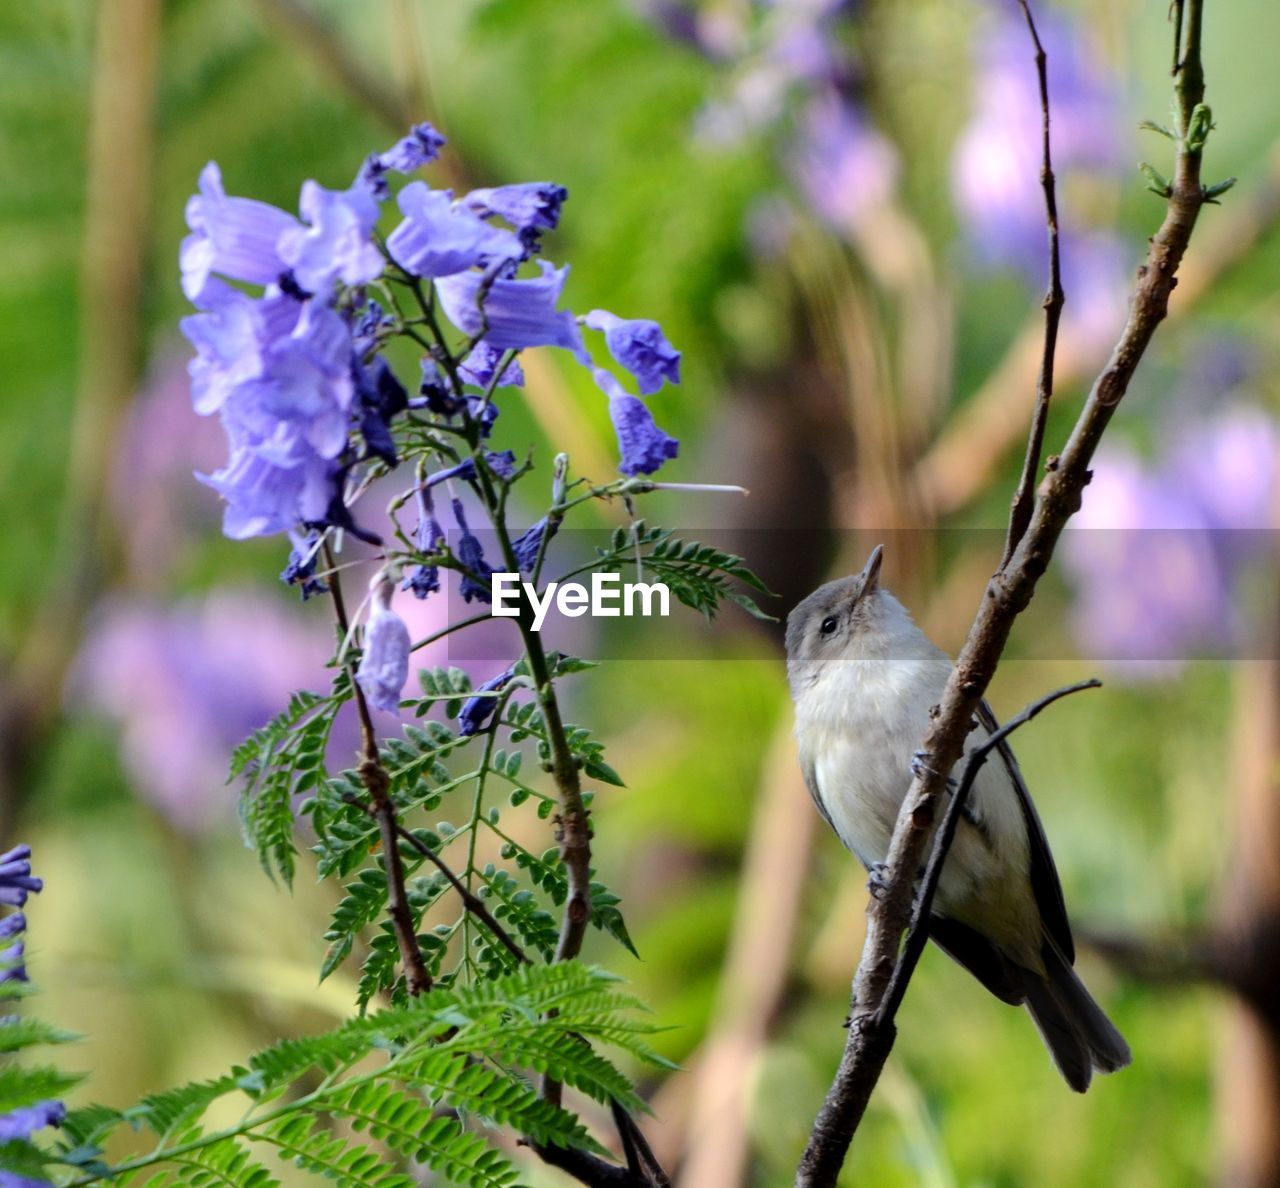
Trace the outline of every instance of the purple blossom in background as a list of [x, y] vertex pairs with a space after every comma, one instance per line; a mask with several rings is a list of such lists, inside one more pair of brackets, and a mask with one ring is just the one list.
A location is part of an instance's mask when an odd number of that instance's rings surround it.
[[886, 203], [895, 191], [900, 171], [899, 155], [890, 142], [874, 129], [863, 112], [843, 95], [831, 88], [813, 97], [802, 112], [795, 140], [786, 158], [787, 168], [805, 199], [818, 216], [838, 231], [845, 232], [858, 227], [866, 212]]
[[[505, 352], [482, 340], [459, 365], [459, 376], [465, 382], [486, 389], [493, 383], [496, 370]], [[525, 382], [524, 373], [518, 361], [514, 357], [504, 370], [496, 386], [501, 387], [523, 387]]]
[[4, 1114], [0, 1114], [0, 1142], [9, 1142], [29, 1139], [33, 1132], [51, 1126], [60, 1127], [66, 1115], [66, 1107], [61, 1101], [47, 1100], [32, 1106], [18, 1108]]
[[[1024, 22], [1012, 6], [983, 23], [975, 36], [976, 70], [973, 86], [974, 114], [957, 142], [952, 167], [953, 194], [973, 259], [984, 268], [1014, 268], [1035, 285], [1044, 285], [1049, 270], [1043, 194], [1039, 180], [1042, 130], [1037, 76]], [[1132, 149], [1115, 131], [1125, 122], [1120, 81], [1107, 73], [1085, 43], [1085, 33], [1057, 15], [1043, 15], [1037, 23], [1048, 56], [1054, 167], [1058, 174], [1063, 282], [1068, 299], [1064, 315], [1067, 327], [1092, 342], [1113, 334], [1124, 311], [1124, 294], [1129, 266], [1114, 235], [1082, 226], [1073, 217], [1070, 188], [1063, 187], [1061, 178], [1089, 172], [1113, 172], [1126, 166]]]
[[653, 395], [668, 381], [679, 385], [681, 353], [670, 344], [656, 321], [641, 319], [623, 319], [606, 311], [598, 309], [588, 312], [583, 323], [588, 327], [605, 333], [606, 344], [613, 358], [633, 375], [642, 395]]
[[496, 260], [519, 259], [524, 253], [524, 246], [514, 232], [491, 225], [476, 215], [455, 206], [450, 191], [431, 190], [424, 182], [416, 181], [404, 187], [396, 198], [405, 219], [388, 235], [387, 248], [393, 260], [409, 273], [422, 277], [441, 278]]
[[288, 228], [280, 234], [278, 245], [280, 258], [291, 267], [297, 284], [309, 294], [325, 294], [336, 278], [348, 285], [364, 284], [377, 278], [383, 270], [384, 259], [370, 238], [379, 214], [378, 203], [367, 189], [359, 186], [341, 192], [329, 190], [308, 179], [302, 186], [299, 210], [309, 226]]
[[[199, 832], [220, 821], [232, 823], [236, 793], [225, 784], [228, 755], [248, 734], [270, 720], [296, 689], [324, 689], [331, 680], [323, 661], [332, 642], [329, 629], [319, 621], [299, 618], [286, 601], [254, 591], [223, 590], [173, 605], [147, 600], [110, 599], [95, 613], [70, 680], [71, 700], [113, 722], [127, 773], [138, 792], [185, 832]], [[348, 751], [355, 743], [349, 736], [342, 741]]]
[[392, 713], [398, 710], [401, 693], [407, 680], [412, 642], [408, 628], [403, 619], [391, 609], [392, 582], [380, 581], [374, 596], [373, 609], [365, 630], [362, 659], [355, 678], [372, 706]]
[[653, 474], [668, 460], [675, 458], [678, 454], [679, 442], [657, 427], [647, 406], [636, 396], [625, 391], [614, 377], [601, 369], [597, 368], [592, 371], [596, 382], [609, 399], [609, 410], [622, 454], [619, 470], [626, 475]]
[[1249, 565], [1267, 552], [1278, 469], [1280, 465], [1280, 436], [1273, 420], [1256, 408], [1237, 407], [1210, 421], [1185, 424], [1150, 466], [1121, 444], [1106, 443], [1098, 450], [1091, 484], [1063, 542], [1064, 565], [1077, 593], [1072, 617], [1077, 636], [1090, 655], [1106, 660], [1149, 663], [1147, 675], [1157, 675], [1195, 653], [1219, 653], [1239, 643], [1244, 628], [1235, 601]]
[[200, 175], [198, 194], [188, 201], [185, 218], [192, 233], [183, 240], [179, 251], [184, 293], [192, 302], [201, 305], [214, 273], [233, 279], [264, 285], [274, 283], [287, 267], [277, 251], [281, 235], [297, 226], [297, 220], [283, 210], [260, 201], [226, 195], [217, 163], [209, 162]]
[[556, 309], [569, 267], [556, 268], [544, 261], [537, 261], [541, 276], [522, 279], [500, 278], [492, 281], [483, 297], [483, 314], [478, 304], [486, 278], [475, 272], [464, 272], [443, 278], [436, 284], [441, 304], [450, 321], [461, 331], [470, 335], [484, 335], [484, 340], [490, 347], [500, 350], [516, 350], [542, 345], [551, 345], [570, 350], [585, 366], [590, 364], [576, 319], [570, 311]]
[[43, 888], [42, 879], [31, 875], [30, 846], [21, 845], [0, 856], [0, 904], [18, 907], [24, 906], [30, 893], [39, 893]]
[[472, 736], [483, 728], [497, 707], [498, 697], [492, 694], [499, 693], [514, 676], [514, 665], [505, 671], [481, 684], [472, 695], [465, 700], [457, 717], [459, 734], [463, 736]]

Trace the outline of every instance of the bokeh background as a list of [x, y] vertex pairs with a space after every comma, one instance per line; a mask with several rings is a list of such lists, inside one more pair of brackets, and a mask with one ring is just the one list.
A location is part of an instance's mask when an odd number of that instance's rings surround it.
[[[664, 478], [748, 485], [751, 497], [664, 496], [653, 518], [732, 541], [779, 594], [765, 608], [780, 616], [822, 579], [852, 570], [883, 539], [889, 581], [939, 642], [957, 647], [995, 560], [1034, 389], [1045, 262], [1032, 53], [1012, 0], [602, 0], [588, 5], [552, 0], [55, 0], [0, 6], [0, 455], [4, 556], [0, 571], [0, 841], [30, 840], [48, 891], [30, 906], [29, 956], [45, 1017], [89, 1035], [63, 1062], [93, 1072], [81, 1096], [126, 1105], [144, 1091], [217, 1072], [271, 1038], [326, 1027], [350, 1008], [351, 973], [315, 983], [332, 888], [271, 886], [239, 839], [228, 750], [299, 687], [320, 687], [331, 634], [322, 610], [275, 583], [286, 546], [222, 541], [215, 497], [190, 476], [219, 464], [219, 428], [190, 411], [176, 264], [185, 201], [205, 160], [218, 159], [229, 189], [292, 208], [303, 177], [337, 187], [416, 119], [431, 118], [451, 140], [430, 181], [460, 187], [547, 177], [572, 195], [547, 255], [572, 265], [566, 304], [658, 318], [684, 354], [685, 383], [654, 398], [655, 414], [684, 444]], [[1099, 456], [1082, 515], [1017, 632], [992, 694], [1004, 715], [1065, 680], [1100, 674], [1107, 688], [1063, 703], [1017, 738], [1080, 933], [1083, 974], [1133, 1044], [1134, 1066], [1075, 1099], [1058, 1080], [1026, 1015], [1001, 1006], [937, 952], [927, 954], [900, 1016], [900, 1040], [847, 1164], [846, 1182], [884, 1185], [1172, 1185], [1280, 1183], [1280, 822], [1276, 781], [1280, 708], [1274, 652], [1280, 222], [1280, 8], [1251, 0], [1206, 5], [1206, 71], [1216, 119], [1206, 169], [1241, 181], [1199, 227], [1170, 314]], [[640, 961], [594, 937], [592, 954], [629, 977], [669, 1028], [660, 1042], [685, 1071], [650, 1083], [653, 1143], [685, 1188], [786, 1184], [835, 1062], [863, 928], [864, 876], [817, 824], [795, 766], [778, 632], [728, 615], [713, 632], [691, 614], [647, 627], [625, 647], [586, 636], [575, 646], [619, 656], [573, 686], [573, 715], [597, 728], [629, 786], [597, 798], [597, 862], [623, 896]], [[1162, 211], [1134, 163], [1168, 164], [1172, 146], [1137, 123], [1167, 118], [1172, 37], [1163, 0], [1082, 0], [1038, 5], [1050, 68], [1068, 300], [1049, 448], [1061, 439], [1123, 320], [1126, 284]], [[582, 473], [606, 477], [616, 464], [606, 410], [580, 368], [534, 352], [527, 395], [506, 412], [546, 459], [553, 441]]]

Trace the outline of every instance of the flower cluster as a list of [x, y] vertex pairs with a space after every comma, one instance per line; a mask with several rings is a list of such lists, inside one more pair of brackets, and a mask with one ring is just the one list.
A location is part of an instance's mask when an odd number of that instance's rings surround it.
[[[48, 1126], [60, 1126], [67, 1111], [60, 1100], [45, 1100], [14, 1108], [0, 1114], [0, 1143], [28, 1141], [34, 1132]], [[25, 907], [29, 894], [43, 890], [43, 881], [31, 874], [30, 846], [21, 845], [0, 856], [0, 904], [19, 909]], [[19, 910], [0, 917], [0, 937], [7, 945], [0, 953], [0, 996], [12, 996], [15, 983], [24, 983], [28, 980], [25, 964], [25, 946], [21, 938], [26, 928], [26, 916]], [[16, 1185], [38, 1183], [4, 1174], [0, 1178], [3, 1183]], [[0, 1031], [18, 1020], [13, 1016], [0, 1017]]]
[[[567, 191], [545, 181], [478, 189], [459, 198], [413, 179], [395, 195], [401, 218], [382, 243], [376, 228], [390, 193], [389, 174], [409, 174], [434, 159], [445, 141], [430, 125], [420, 125], [388, 151], [368, 157], [348, 189], [330, 190], [309, 179], [302, 185], [297, 216], [264, 202], [227, 195], [216, 163], [207, 165], [186, 210], [190, 232], [180, 250], [183, 289], [198, 310], [181, 324], [197, 352], [189, 367], [194, 407], [202, 415], [220, 414], [231, 451], [225, 466], [200, 478], [225, 499], [224, 532], [234, 538], [289, 532], [295, 546], [285, 577], [313, 591], [317, 533], [334, 526], [377, 544], [380, 540], [353, 520], [350, 503], [375, 462], [391, 468], [399, 461], [393, 421], [416, 409], [487, 435], [498, 412], [492, 391], [524, 382], [516, 354], [532, 346], [559, 346], [590, 368], [607, 398], [620, 443], [623, 474], [650, 474], [677, 453], [677, 442], [657, 427], [646, 405], [594, 362], [584, 343], [582, 326], [602, 332], [609, 352], [646, 397], [679, 380], [680, 356], [653, 321], [623, 319], [599, 309], [580, 319], [559, 305], [568, 270], [536, 258], [544, 233], [556, 228]], [[464, 338], [460, 346], [418, 335], [395, 303], [393, 284], [438, 307]], [[386, 339], [402, 333], [428, 348], [419, 393], [412, 399], [379, 351]], [[433, 587], [423, 572], [413, 588], [423, 594]]]

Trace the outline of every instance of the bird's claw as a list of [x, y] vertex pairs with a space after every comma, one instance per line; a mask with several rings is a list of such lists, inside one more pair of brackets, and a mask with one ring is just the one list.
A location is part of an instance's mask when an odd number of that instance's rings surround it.
[[[931, 766], [932, 754], [924, 749], [918, 749], [912, 753], [910, 768], [913, 778], [922, 779], [930, 775], [938, 775], [936, 769]], [[948, 776], [946, 783], [947, 787], [950, 791], [954, 792], [958, 786], [958, 782], [954, 777]]]
[[870, 895], [877, 900], [882, 899], [888, 890], [888, 865], [882, 862], [873, 864], [869, 869], [869, 875], [867, 885]]

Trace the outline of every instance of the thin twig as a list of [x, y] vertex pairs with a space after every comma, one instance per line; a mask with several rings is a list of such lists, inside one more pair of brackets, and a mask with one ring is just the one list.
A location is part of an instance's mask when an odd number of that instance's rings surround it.
[[[376, 733], [366, 699], [353, 671], [348, 665], [348, 675], [361, 724], [362, 758], [357, 770], [370, 797], [369, 810], [378, 822], [388, 883], [388, 911], [396, 937], [409, 993], [416, 996], [430, 989], [432, 981], [417, 941], [405, 884], [405, 873], [396, 840], [398, 824], [395, 808], [389, 796], [390, 779], [379, 757]], [[328, 582], [338, 626], [346, 638], [351, 629], [341, 589], [340, 577], [335, 570]], [[326, 567], [331, 571], [335, 569], [332, 553], [326, 541], [324, 549]]]
[[432, 848], [403, 826], [397, 825], [397, 835], [435, 865], [460, 897], [466, 910], [476, 917], [520, 964], [530, 964], [531, 960], [519, 945], [493, 916], [482, 900], [466, 887]]
[[1044, 195], [1049, 259], [1049, 280], [1043, 303], [1045, 321], [1043, 346], [1036, 398], [1021, 476], [1012, 501], [1007, 538], [1001, 568], [1008, 563], [1030, 520], [1049, 410], [1053, 392], [1055, 359], [1061, 315], [1065, 297], [1061, 282], [1059, 231], [1055, 179], [1052, 167], [1047, 59], [1027, 0], [1019, 0], [1034, 47], [1042, 121], [1042, 159], [1040, 179]]
[[930, 842], [948, 774], [961, 755], [976, 714], [1016, 620], [1029, 603], [1069, 518], [1079, 509], [1093, 454], [1167, 308], [1180, 264], [1206, 196], [1199, 177], [1204, 135], [1190, 136], [1197, 115], [1203, 133], [1203, 76], [1200, 41], [1203, 0], [1187, 0], [1183, 51], [1175, 88], [1179, 139], [1166, 216], [1150, 244], [1145, 264], [1139, 270], [1127, 322], [1106, 366], [1096, 380], [1060, 457], [1047, 468], [1030, 520], [1007, 565], [993, 575], [922, 744], [931, 759], [913, 778], [901, 807], [889, 849], [885, 893], [871, 903], [863, 952], [853, 987], [850, 1028], [839, 1068], [816, 1120], [797, 1173], [797, 1188], [834, 1186], [858, 1120], [849, 1107], [864, 1079], [877, 1080], [893, 1043], [892, 1029], [868, 1026], [886, 999], [903, 933], [910, 923], [915, 877]]
[[960, 782], [952, 796], [943, 820], [935, 833], [931, 855], [917, 895], [913, 917], [904, 946], [875, 1019], [875, 1026], [892, 1028], [894, 1019], [928, 938], [929, 918], [944, 864], [973, 784], [988, 756], [1012, 733], [1059, 699], [1080, 691], [1101, 687], [1101, 680], [1089, 679], [1053, 691], [1030, 705], [969, 752]]

